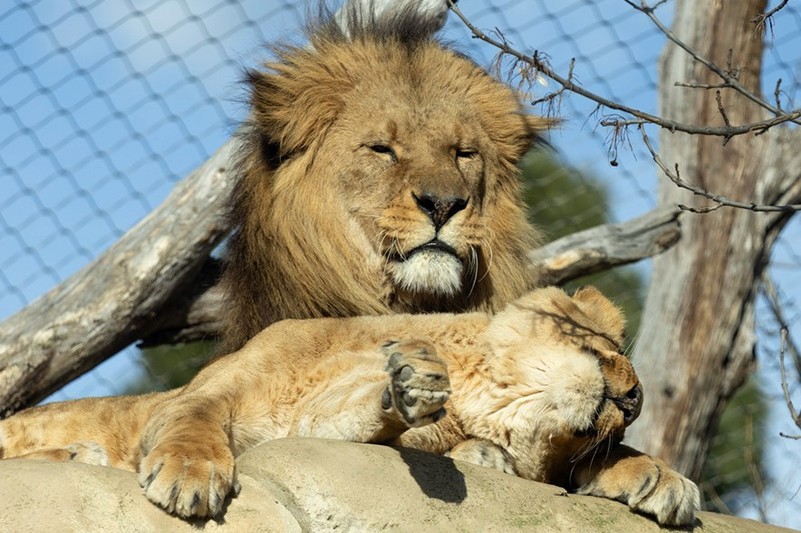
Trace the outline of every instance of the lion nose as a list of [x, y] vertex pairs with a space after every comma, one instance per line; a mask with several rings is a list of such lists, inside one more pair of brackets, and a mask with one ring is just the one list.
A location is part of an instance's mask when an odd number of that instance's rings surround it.
[[640, 415], [642, 404], [642, 388], [639, 383], [626, 393], [625, 397], [613, 399], [614, 403], [620, 408], [624, 416], [624, 421], [627, 426], [633, 422]]
[[411, 193], [417, 205], [431, 220], [437, 231], [443, 226], [457, 213], [465, 209], [468, 203], [468, 199], [455, 197], [441, 198], [435, 195], [426, 193], [419, 195]]

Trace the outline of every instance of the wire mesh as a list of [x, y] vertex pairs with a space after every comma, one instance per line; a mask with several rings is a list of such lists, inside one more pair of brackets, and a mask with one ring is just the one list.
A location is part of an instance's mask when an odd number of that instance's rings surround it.
[[[0, 320], [10, 315], [88, 263], [163, 200], [173, 185], [221, 145], [245, 114], [239, 82], [242, 70], [265, 56], [262, 42], [295, 36], [307, 5], [289, 0], [156, 0], [39, 2], [15, 1], [0, 7], [0, 174]], [[555, 71], [566, 73], [573, 58], [575, 79], [590, 90], [649, 112], [656, 112], [659, 55], [665, 43], [664, 35], [624, 2], [612, 0], [493, 0], [488, 2], [464, 0], [459, 6], [472, 22], [486, 31], [499, 31], [521, 51], [546, 53]], [[547, 229], [554, 237], [602, 221], [624, 221], [654, 208], [658, 175], [649, 155], [636, 144], [613, 151], [606, 131], [596, 124], [594, 103], [574, 96], [563, 98], [557, 114], [566, 122], [550, 136], [557, 162], [570, 173], [571, 187], [556, 194], [530, 196], [533, 220], [548, 210], [566, 213], [571, 205], [587, 205], [553, 220]], [[801, 526], [799, 504], [801, 454], [798, 443], [778, 436], [778, 432], [793, 433], [778, 374], [778, 326], [768, 311], [759, 314], [760, 370], [754, 382], [760, 406], [745, 403], [733, 419], [759, 418], [750, 437], [765, 446], [765, 468], [754, 470], [754, 460], [737, 467], [751, 481], [730, 498], [707, 496], [719, 508], [796, 527]], [[772, 95], [777, 78], [782, 78], [782, 98], [788, 108], [798, 101], [801, 73], [801, 9], [790, 4], [775, 18], [764, 68], [765, 92]], [[121, 393], [161, 379], [158, 370], [131, 347], [54, 395], [52, 399]], [[790, 223], [776, 247], [771, 268], [793, 337], [801, 339], [801, 238], [801, 225], [796, 218]], [[482, 64], [491, 67], [496, 50], [470, 38], [470, 32], [452, 16], [442, 35]], [[617, 300], [638, 306], [644, 292], [627, 277], [608, 292]], [[547, 192], [555, 173], [538, 173], [534, 189]], [[707, 485], [724, 484], [731, 471], [706, 481]], [[647, 263], [636, 267], [632, 276], [647, 279]], [[664, 21], [669, 22], [672, 6], [668, 4], [659, 9]], [[796, 372], [792, 391], [795, 395], [801, 380]], [[582, 195], [597, 199], [601, 193], [605, 201], [582, 201]], [[732, 436], [721, 432], [716, 438], [725, 441]], [[534, 86], [542, 94], [554, 88]]]

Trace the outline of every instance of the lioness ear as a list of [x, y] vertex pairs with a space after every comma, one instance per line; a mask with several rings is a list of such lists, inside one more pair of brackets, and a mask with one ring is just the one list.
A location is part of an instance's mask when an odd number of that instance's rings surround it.
[[586, 286], [577, 290], [572, 297], [574, 301], [589, 318], [593, 320], [614, 343], [621, 347], [625, 338], [625, 332], [626, 322], [624, 317], [620, 308], [607, 298], [596, 288], [592, 286]]

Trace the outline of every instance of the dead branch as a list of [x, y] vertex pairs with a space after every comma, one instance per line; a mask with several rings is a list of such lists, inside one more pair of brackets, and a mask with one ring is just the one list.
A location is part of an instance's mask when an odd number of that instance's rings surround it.
[[560, 284], [580, 277], [656, 255], [671, 247], [680, 237], [680, 211], [676, 209], [659, 209], [625, 223], [608, 224], [566, 236], [548, 244], [530, 253], [529, 257], [542, 284]]
[[[790, 413], [792, 419], [798, 428], [801, 429], [801, 412], [797, 411], [794, 406], [791, 398], [787, 381], [785, 365], [784, 361], [785, 357], [785, 345], [787, 334], [787, 329], [783, 327], [781, 331], [780, 363], [781, 381], [782, 389], [786, 404]], [[801, 440], [801, 435], [795, 436], [788, 435], [780, 432], [781, 437], [789, 438], [797, 440]]]
[[783, 340], [792, 358], [794, 367], [796, 371], [799, 383], [801, 383], [801, 352], [793, 339], [789, 336], [790, 324], [786, 317], [774, 283], [769, 275], [765, 272], [762, 279], [761, 288], [767, 299], [767, 301], [780, 330], [785, 332]]
[[746, 203], [733, 200], [721, 195], [712, 193], [681, 178], [678, 163], [674, 167], [672, 171], [665, 164], [652, 145], [641, 123], [639, 127], [644, 144], [658, 168], [679, 188], [690, 191], [694, 194], [709, 199], [715, 203], [709, 207], [699, 208], [678, 204], [680, 209], [696, 213], [707, 213], [723, 207], [733, 207], [758, 212], [795, 212], [801, 210], [801, 204], [767, 205], [762, 205], [754, 203]]
[[755, 16], [750, 22], [754, 24], [757, 31], [764, 34], [766, 27], [766, 22], [771, 34], [771, 40], [773, 40], [773, 16], [788, 4], [789, 0], [782, 0], [777, 6], [765, 13]]
[[[499, 50], [502, 55], [508, 55], [525, 64], [529, 67], [523, 70], [546, 76], [556, 82], [565, 90], [579, 95], [595, 102], [601, 106], [636, 117], [639, 121], [632, 121], [627, 124], [651, 123], [673, 132], [679, 131], [690, 134], [716, 136], [726, 139], [736, 136], [754, 132], [762, 133], [778, 125], [789, 122], [799, 123], [798, 119], [801, 118], [801, 109], [785, 112], [772, 106], [746, 89], [732, 76], [712, 63], [707, 61], [696, 52], [690, 54], [714, 68], [713, 71], [723, 77], [727, 87], [737, 90], [750, 99], [756, 99], [757, 103], [775, 114], [774, 118], [738, 125], [727, 125], [722, 127], [694, 125], [675, 121], [651, 114], [606, 98], [575, 84], [572, 75], [566, 78], [557, 74], [546, 62], [539, 60], [539, 51], [531, 55], [525, 54], [512, 47], [505, 39], [500, 40], [491, 37], [470, 22], [467, 18], [452, 1], [448, 0], [452, 11], [472, 33], [474, 37], [491, 45]], [[651, 11], [655, 8], [646, 8], [638, 7], [643, 12]], [[659, 22], [658, 26], [669, 33], [671, 32]], [[682, 49], [688, 49], [687, 45], [682, 43]], [[651, 14], [654, 20], [659, 20]]]
[[[680, 212], [677, 208], [653, 211], [639, 218], [619, 224], [608, 224], [573, 234], [554, 241], [530, 253], [532, 276], [539, 280], [541, 284], [563, 284], [573, 279], [656, 255], [672, 246], [680, 237]], [[142, 345], [172, 344], [214, 338], [219, 333], [219, 320], [222, 314], [222, 296], [217, 286], [207, 289], [214, 281], [214, 273], [219, 266], [211, 259], [199, 276], [203, 281], [194, 285], [198, 288], [170, 301], [159, 313], [153, 323], [155, 327], [143, 337]]]
[[[623, 0], [629, 5], [636, 10], [646, 15], [663, 34], [672, 42], [683, 50], [695, 60], [703, 65], [722, 79], [725, 86], [733, 89], [761, 107], [767, 110], [776, 116], [787, 116], [782, 110], [771, 105], [760, 96], [756, 94], [741, 84], [738, 78], [738, 69], [733, 69], [731, 57], [728, 62], [728, 69], [723, 69], [713, 62], [704, 57], [695, 49], [680, 39], [667, 27], [661, 21], [655, 14], [655, 6], [651, 6], [644, 0], [638, 5], [631, 0]], [[798, 124], [797, 116], [787, 119]]]
[[162, 307], [192, 283], [211, 250], [222, 240], [228, 230], [223, 211], [234, 181], [226, 170], [234, 141], [229, 141], [204, 164], [178, 184], [166, 200], [97, 259], [55, 288], [0, 324], [0, 417], [39, 400], [138, 339], [153, 327], [153, 321]]

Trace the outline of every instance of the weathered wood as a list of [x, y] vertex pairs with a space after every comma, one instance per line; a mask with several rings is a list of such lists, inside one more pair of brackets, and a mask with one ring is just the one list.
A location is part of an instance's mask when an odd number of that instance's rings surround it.
[[[634, 362], [647, 393], [641, 417], [627, 436], [627, 442], [647, 452], [658, 455], [689, 476], [698, 478], [707, 454], [709, 442], [725, 403], [754, 367], [754, 299], [761, 272], [768, 261], [772, 246], [791, 213], [757, 213], [742, 209], [723, 208], [710, 213], [685, 216], [682, 220], [682, 240], [655, 261]], [[732, 199], [760, 204], [796, 204], [801, 196], [801, 155], [798, 130], [775, 128], [761, 135], [735, 137], [724, 145], [720, 139], [663, 131], [660, 142], [662, 159], [669, 168], [678, 163], [682, 179]], [[744, 0], [736, 2], [702, 2], [678, 0], [672, 29], [679, 39], [719, 66], [726, 67], [729, 53], [740, 74], [739, 81], [751, 91], [759, 94], [763, 40], [750, 21], [765, 9], [766, 0]], [[721, 79], [675, 46], [668, 44], [662, 59], [660, 79], [660, 114], [671, 120], [702, 125], [721, 125], [725, 122], [717, 104], [715, 91], [674, 87], [675, 82], [719, 85]], [[767, 112], [732, 89], [721, 90], [722, 102], [730, 123], [738, 124], [764, 119]], [[665, 178], [661, 184], [659, 202], [663, 207], [679, 204], [706, 206], [712, 203], [678, 188]]]
[[561, 284], [576, 278], [657, 255], [675, 244], [680, 237], [679, 219], [683, 212], [675, 206], [655, 210], [636, 219], [622, 223], [603, 225], [563, 237], [540, 248], [529, 254], [534, 269], [543, 285], [550, 284]]
[[164, 203], [145, 218], [95, 261], [0, 325], [0, 416], [37, 401], [141, 337], [152, 325], [153, 318], [166, 301], [178, 294], [193, 280], [202, 264], [228, 230], [221, 213], [233, 181], [225, 170], [234, 141], [229, 141], [204, 164], [178, 185]]

